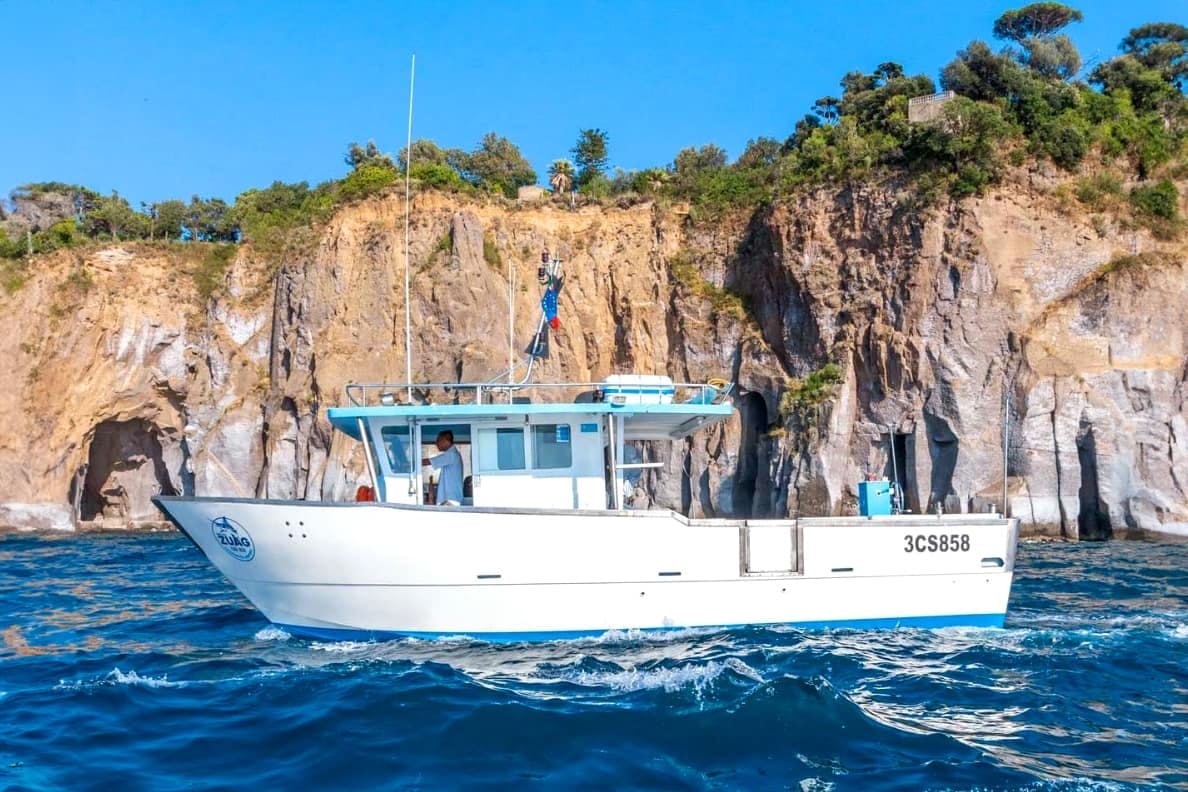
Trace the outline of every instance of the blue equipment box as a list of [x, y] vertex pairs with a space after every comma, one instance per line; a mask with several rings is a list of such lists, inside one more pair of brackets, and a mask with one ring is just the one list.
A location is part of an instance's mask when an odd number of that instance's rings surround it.
[[892, 515], [891, 482], [885, 480], [881, 481], [863, 481], [858, 483], [858, 495], [860, 515], [867, 517]]

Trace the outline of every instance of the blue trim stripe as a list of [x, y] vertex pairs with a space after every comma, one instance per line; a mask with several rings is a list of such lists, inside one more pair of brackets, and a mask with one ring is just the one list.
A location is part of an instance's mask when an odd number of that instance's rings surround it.
[[[608, 630], [471, 633], [449, 632], [380, 631], [300, 626], [278, 623], [277, 626], [294, 636], [319, 640], [340, 641], [382, 641], [403, 638], [435, 639], [462, 636], [493, 643], [515, 643], [549, 641], [596, 637], [606, 634]], [[954, 615], [827, 621], [795, 622], [782, 625], [740, 625], [716, 627], [711, 626], [699, 627], [694, 629], [729, 629], [747, 626], [784, 626], [807, 629], [852, 629], [857, 630], [911, 628], [931, 629], [949, 627], [999, 628], [1004, 627], [1005, 613], [995, 614]], [[633, 628], [631, 632], [660, 633], [686, 629], [682, 627]]]
[[604, 386], [604, 394], [621, 394], [644, 395], [674, 395], [676, 390], [672, 387], [663, 387], [659, 386], [651, 387]]
[[369, 406], [363, 407], [332, 407], [327, 410], [327, 417], [335, 428], [358, 440], [357, 420], [417, 418], [435, 423], [472, 422], [485, 418], [527, 415], [532, 416], [564, 415], [593, 416], [609, 413], [645, 416], [701, 417], [707, 420], [729, 417], [733, 411], [731, 403], [629, 403], [622, 405], [614, 405], [608, 402], [575, 403], [475, 404]]

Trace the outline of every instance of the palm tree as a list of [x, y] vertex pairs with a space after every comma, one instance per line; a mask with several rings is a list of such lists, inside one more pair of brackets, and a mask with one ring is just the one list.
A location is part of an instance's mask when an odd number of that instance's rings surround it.
[[572, 164], [569, 160], [563, 159], [558, 159], [553, 162], [549, 169], [549, 182], [556, 194], [563, 194], [570, 191], [572, 187], [574, 179], [574, 169]]
[[651, 168], [644, 171], [641, 175], [643, 178], [643, 183], [650, 192], [655, 193], [659, 193], [670, 180], [670, 175], [668, 171], [660, 168]]

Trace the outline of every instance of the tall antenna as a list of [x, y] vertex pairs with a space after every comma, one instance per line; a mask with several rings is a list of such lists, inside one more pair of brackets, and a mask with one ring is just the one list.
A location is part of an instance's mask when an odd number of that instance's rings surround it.
[[1008, 494], [1009, 447], [1010, 433], [1011, 407], [1011, 393], [1013, 389], [1014, 377], [1012, 376], [1009, 381], [1004, 381], [1003, 400], [1003, 409], [1004, 413], [1003, 424], [1002, 451], [1003, 451], [1002, 468], [1003, 483], [1002, 488], [1002, 517], [1008, 517]]
[[410, 272], [410, 260], [409, 221], [411, 188], [410, 181], [413, 105], [415, 78], [415, 53], [411, 59], [407, 146], [406, 153], [404, 239], [404, 293], [405, 315], [405, 346], [407, 395], [410, 404], [413, 398], [411, 352]]
[[[515, 270], [511, 256], [508, 256], [508, 281], [509, 315], [508, 339], [509, 343], [508, 352], [508, 381], [509, 385], [513, 383], [515, 370], [515, 338], [514, 334], [515, 300]], [[509, 388], [509, 404], [511, 400], [511, 392]]]

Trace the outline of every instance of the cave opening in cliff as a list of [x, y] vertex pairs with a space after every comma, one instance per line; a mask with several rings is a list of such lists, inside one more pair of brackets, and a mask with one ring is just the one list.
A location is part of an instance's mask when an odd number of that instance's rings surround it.
[[1112, 528], [1108, 513], [1103, 505], [1099, 490], [1096, 441], [1092, 425], [1082, 417], [1076, 441], [1076, 445], [1080, 470], [1080, 484], [1078, 492], [1079, 507], [1078, 516], [1078, 538], [1085, 540], [1106, 540], [1112, 537]]
[[734, 478], [732, 497], [734, 516], [746, 518], [764, 516], [770, 511], [770, 486], [767, 466], [766, 437], [768, 422], [767, 404], [759, 393], [746, 393], [738, 401], [741, 429], [738, 464]]
[[959, 440], [946, 420], [938, 416], [925, 412], [924, 419], [928, 434], [928, 443], [932, 466], [929, 496], [927, 510], [932, 512], [940, 508], [947, 512], [959, 512], [963, 510], [962, 505], [956, 498], [953, 486], [953, 480], [957, 465], [959, 450]]
[[912, 440], [915, 434], [895, 432], [888, 435], [889, 448], [883, 473], [885, 479], [895, 482], [899, 508], [908, 512], [918, 511], [918, 503], [915, 494], [917, 478], [915, 468], [915, 457]]
[[86, 463], [76, 475], [71, 495], [81, 521], [91, 521], [107, 517], [134, 520], [157, 519], [157, 514], [150, 498], [156, 494], [176, 495], [168, 470], [159, 427], [143, 418], [125, 421], [106, 420], [96, 426], [89, 446]]

